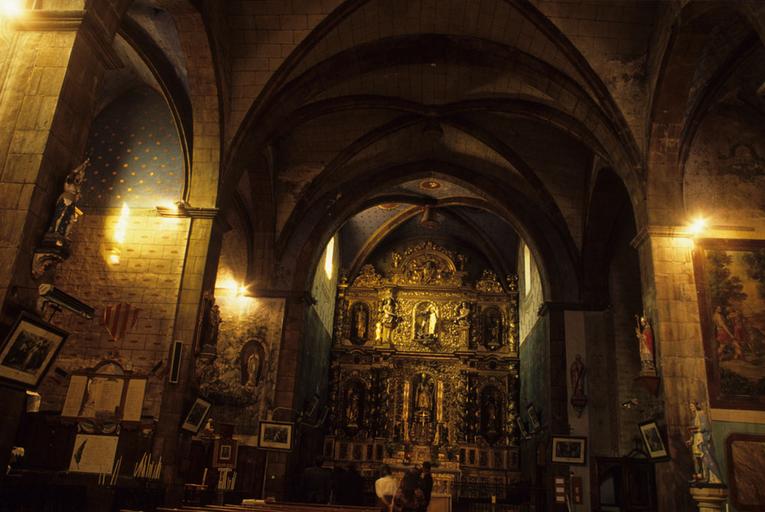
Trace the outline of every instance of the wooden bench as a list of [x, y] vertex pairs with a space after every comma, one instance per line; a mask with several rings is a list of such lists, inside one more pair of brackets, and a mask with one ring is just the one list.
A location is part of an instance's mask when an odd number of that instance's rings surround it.
[[356, 506], [317, 504], [282, 502], [275, 502], [273, 503], [261, 503], [249, 505], [216, 505], [196, 506], [188, 505], [178, 508], [158, 507], [156, 512], [379, 512], [379, 508], [372, 506]]

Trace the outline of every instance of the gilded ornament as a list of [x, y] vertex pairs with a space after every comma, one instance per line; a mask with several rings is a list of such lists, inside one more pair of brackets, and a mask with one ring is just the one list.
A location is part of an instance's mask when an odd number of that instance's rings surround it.
[[369, 264], [365, 264], [361, 269], [358, 276], [354, 279], [353, 284], [354, 287], [359, 287], [374, 288], [382, 285], [383, 281], [381, 276], [376, 271], [373, 265]]
[[475, 286], [476, 290], [487, 293], [502, 293], [503, 291], [501, 284], [499, 282], [495, 273], [489, 270], [484, 270], [480, 279], [477, 281]]

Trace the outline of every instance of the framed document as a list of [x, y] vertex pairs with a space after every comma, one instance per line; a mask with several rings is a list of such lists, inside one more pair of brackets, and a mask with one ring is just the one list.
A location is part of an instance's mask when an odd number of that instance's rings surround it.
[[119, 436], [79, 434], [76, 437], [68, 471], [86, 473], [111, 473], [112, 471], [117, 450]]
[[43, 321], [28, 313], [21, 313], [0, 348], [0, 378], [28, 387], [37, 387], [67, 337], [68, 333]]

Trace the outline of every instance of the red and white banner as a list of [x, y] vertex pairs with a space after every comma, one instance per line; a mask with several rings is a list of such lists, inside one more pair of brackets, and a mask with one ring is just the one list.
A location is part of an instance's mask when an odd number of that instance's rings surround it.
[[113, 341], [118, 341], [124, 337], [128, 330], [133, 328], [137, 321], [138, 315], [141, 310], [128, 303], [119, 303], [119, 304], [108, 306], [104, 309], [101, 321], [102, 325], [104, 325], [111, 336]]

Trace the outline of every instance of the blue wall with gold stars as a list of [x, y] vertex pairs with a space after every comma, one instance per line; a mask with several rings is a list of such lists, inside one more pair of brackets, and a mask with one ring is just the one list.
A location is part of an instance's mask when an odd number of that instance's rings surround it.
[[92, 126], [88, 144], [88, 154], [92, 163], [87, 171], [80, 204], [85, 207], [121, 207], [126, 202], [130, 208], [150, 208], [182, 199], [185, 165], [182, 149], [173, 117], [162, 96], [149, 87], [141, 87], [132, 90], [119, 97], [102, 111], [96, 118]]

